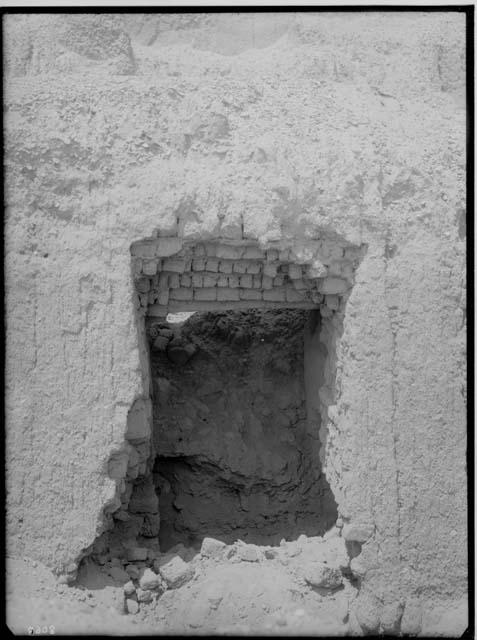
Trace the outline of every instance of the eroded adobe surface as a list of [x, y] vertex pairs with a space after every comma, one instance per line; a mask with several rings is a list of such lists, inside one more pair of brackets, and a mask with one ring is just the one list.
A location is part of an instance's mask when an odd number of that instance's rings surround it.
[[168, 17], [80, 15], [8, 16], [5, 24], [6, 276], [6, 381], [8, 533], [11, 551], [35, 556], [62, 571], [92, 545], [120, 509], [130, 486], [127, 476], [148, 474], [153, 463], [150, 446], [151, 386], [145, 330], [130, 249], [141, 241], [174, 235], [184, 243], [250, 241], [266, 252], [273, 242], [296, 253], [293, 263], [306, 266], [309, 250], [323, 239], [367, 249], [355, 271], [344, 311], [338, 308], [324, 321], [318, 339], [330, 347], [317, 407], [324, 433], [321, 462], [351, 542], [363, 545], [352, 566], [362, 582], [351, 616], [361, 631], [465, 629], [461, 613], [467, 594], [465, 435], [465, 168], [464, 17], [457, 13], [363, 14], [330, 14]]

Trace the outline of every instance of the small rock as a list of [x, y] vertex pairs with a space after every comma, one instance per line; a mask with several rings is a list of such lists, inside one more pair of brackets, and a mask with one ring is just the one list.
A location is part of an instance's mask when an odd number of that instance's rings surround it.
[[138, 601], [128, 598], [126, 600], [126, 605], [127, 613], [130, 614], [134, 614], [138, 613], [139, 609]]
[[150, 569], [146, 568], [141, 572], [139, 580], [139, 584], [141, 589], [148, 590], [153, 590], [158, 588], [161, 584], [161, 580], [160, 576], [155, 573]]
[[297, 542], [300, 544], [306, 543], [308, 539], [306, 535], [302, 534], [298, 537]]
[[138, 602], [147, 603], [151, 602], [153, 598], [153, 594], [150, 590], [146, 590], [139, 588], [136, 590], [136, 594]]
[[334, 589], [338, 587], [342, 584], [342, 573], [337, 569], [320, 562], [313, 562], [308, 565], [304, 573], [304, 578], [311, 586], [328, 589]]
[[68, 565], [66, 569], [67, 573], [73, 573], [77, 571], [78, 565], [74, 562]]
[[132, 581], [129, 581], [124, 585], [123, 590], [126, 596], [130, 596], [134, 594], [136, 590], [134, 585]]
[[159, 570], [169, 589], [175, 589], [180, 587], [185, 584], [193, 578], [195, 571], [191, 566], [186, 563], [178, 556], [175, 556], [160, 567]]
[[134, 580], [140, 579], [139, 578], [140, 574], [140, 570], [136, 565], [130, 564], [126, 566], [125, 570], [130, 578]]
[[112, 566], [112, 567], [108, 569], [108, 574], [115, 580], [123, 583], [128, 582], [129, 578], [130, 578], [129, 574], [120, 567], [116, 566]]
[[271, 549], [265, 549], [264, 554], [266, 559], [274, 559], [278, 557], [278, 550], [274, 548], [269, 548]]
[[343, 526], [342, 530], [342, 534], [343, 538], [347, 541], [353, 541], [361, 543], [365, 542], [373, 535], [374, 531], [374, 526], [370, 525], [356, 524], [349, 524]]
[[237, 555], [242, 561], [253, 562], [258, 562], [263, 559], [262, 553], [260, 549], [255, 545], [248, 544], [244, 544], [237, 547]]
[[148, 556], [148, 551], [149, 551], [147, 547], [134, 547], [127, 549], [127, 559], [132, 562], [137, 561], [145, 561]]
[[204, 538], [202, 542], [201, 549], [201, 554], [206, 557], [213, 558], [221, 555], [226, 545], [225, 543], [219, 540], [212, 538]]

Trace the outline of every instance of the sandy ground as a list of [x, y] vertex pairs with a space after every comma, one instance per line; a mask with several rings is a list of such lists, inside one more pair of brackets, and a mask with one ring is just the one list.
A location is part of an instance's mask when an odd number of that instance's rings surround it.
[[[181, 555], [192, 569], [192, 578], [180, 587], [167, 589], [162, 595], [156, 592], [149, 603], [140, 603], [138, 613], [125, 614], [124, 580], [111, 578], [107, 568], [86, 560], [81, 567], [75, 585], [61, 584], [45, 565], [26, 558], [7, 558], [7, 625], [16, 634], [35, 633], [50, 634], [101, 634], [124, 635], [155, 634], [201, 634], [346, 635], [349, 631], [348, 609], [357, 591], [344, 576], [339, 587], [334, 589], [318, 588], [310, 583], [309, 568], [318, 561], [337, 566], [346, 562], [342, 540], [335, 529], [327, 539], [301, 537], [299, 541], [285, 543], [273, 548], [242, 544], [228, 545], [215, 557], [206, 557], [203, 553], [183, 548]], [[163, 554], [165, 561], [174, 554]]]

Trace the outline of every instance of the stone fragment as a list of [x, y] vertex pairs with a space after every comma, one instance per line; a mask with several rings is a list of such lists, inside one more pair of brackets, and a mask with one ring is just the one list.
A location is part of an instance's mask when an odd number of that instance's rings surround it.
[[142, 272], [146, 275], [150, 276], [154, 276], [157, 272], [157, 260], [144, 260], [143, 263]]
[[173, 272], [178, 273], [184, 273], [186, 265], [185, 259], [180, 258], [176, 259], [169, 258], [165, 260], [164, 259], [162, 267], [163, 271]]
[[343, 293], [349, 289], [350, 287], [349, 283], [345, 280], [339, 278], [331, 277], [327, 277], [322, 280], [319, 286], [319, 291], [324, 294], [338, 294]]
[[244, 251], [242, 256], [244, 259], [251, 260], [262, 260], [264, 257], [264, 252], [256, 247], [250, 246], [244, 248]]
[[243, 249], [242, 247], [226, 245], [219, 245], [216, 249], [216, 257], [225, 259], [230, 260], [234, 260], [242, 258]]
[[206, 266], [204, 270], [212, 272], [217, 272], [218, 270], [219, 264], [219, 260], [212, 258], [208, 258], [206, 262]]
[[203, 539], [201, 547], [201, 554], [206, 557], [213, 558], [221, 555], [226, 546], [225, 542], [212, 538], [207, 537]]
[[265, 263], [263, 269], [263, 274], [272, 278], [276, 277], [277, 271], [277, 264]]
[[156, 276], [157, 285], [160, 290], [168, 289], [169, 287], [169, 274], [163, 273], [161, 273], [158, 278], [158, 280]]
[[245, 271], [249, 274], [259, 274], [261, 270], [261, 264], [258, 262], [250, 262], [247, 266]]
[[258, 546], [250, 544], [241, 544], [236, 546], [236, 554], [238, 558], [242, 561], [251, 562], [260, 562], [263, 558], [262, 552]]
[[125, 477], [128, 465], [129, 457], [127, 451], [123, 451], [125, 450], [113, 453], [110, 458], [108, 464], [108, 474], [111, 479], [119, 480]]
[[235, 262], [233, 266], [233, 271], [234, 273], [245, 274], [247, 270], [247, 263], [245, 262], [239, 261], [241, 262]]
[[[171, 289], [176, 289], [180, 287], [180, 279], [179, 274], [176, 273], [169, 275], [168, 281], [170, 290]], [[171, 292], [169, 292], [169, 297], [171, 294]]]
[[194, 256], [205, 256], [206, 254], [205, 246], [201, 244], [199, 244], [194, 247]]
[[325, 298], [325, 302], [326, 306], [332, 310], [338, 310], [339, 306], [339, 296], [335, 295], [326, 295]]
[[217, 286], [220, 287], [228, 287], [228, 280], [227, 276], [223, 275], [221, 277], [220, 275], [217, 281]]
[[138, 398], [134, 403], [129, 411], [127, 418], [127, 422], [126, 439], [131, 440], [142, 439], [149, 438], [152, 421], [152, 404], [150, 398]]
[[129, 576], [127, 572], [125, 571], [120, 567], [116, 566], [113, 566], [108, 569], [108, 574], [115, 580], [120, 582], [125, 583], [129, 581]]
[[137, 614], [139, 610], [139, 606], [137, 601], [131, 598], [127, 598], [126, 601], [126, 609], [128, 614]]
[[129, 576], [132, 580], [136, 580], [138, 579], [140, 574], [140, 570], [137, 566], [133, 564], [130, 564], [125, 567], [125, 570]]
[[236, 301], [240, 300], [239, 289], [222, 288], [224, 289], [217, 289], [217, 301]]
[[265, 549], [264, 554], [266, 559], [274, 559], [278, 557], [279, 553], [277, 549], [275, 548], [271, 548], [269, 549]]
[[274, 277], [273, 281], [273, 285], [279, 287], [283, 286], [284, 282], [284, 277], [280, 275], [281, 276], [278, 276]]
[[131, 562], [140, 561], [145, 561], [148, 555], [148, 551], [147, 547], [131, 547], [127, 549], [127, 560]]
[[165, 351], [169, 342], [169, 339], [163, 336], [159, 336], [154, 340], [153, 345], [153, 350], [156, 351]]
[[291, 280], [297, 280], [302, 279], [303, 273], [302, 274], [302, 269], [300, 266], [293, 264], [289, 264], [288, 274]]
[[155, 255], [161, 257], [168, 257], [177, 254], [182, 248], [182, 242], [181, 238], [175, 237], [163, 237], [157, 239], [154, 244], [155, 244]]
[[251, 275], [246, 274], [239, 277], [239, 283], [240, 287], [245, 288], [252, 288], [253, 280]]
[[135, 586], [131, 580], [130, 580], [124, 585], [123, 589], [124, 593], [126, 596], [130, 596], [134, 594], [136, 590]]
[[184, 274], [180, 277], [180, 281], [181, 287], [190, 287], [192, 283], [191, 276], [188, 274]]
[[217, 299], [217, 295], [218, 289], [214, 288], [203, 288], [201, 289], [194, 289], [194, 300], [203, 301], [214, 301]]
[[304, 578], [311, 586], [328, 589], [334, 589], [342, 585], [342, 575], [339, 569], [332, 567], [320, 562], [314, 561], [316, 562], [310, 562], [306, 567], [304, 573]]
[[195, 571], [190, 565], [186, 563], [178, 556], [175, 556], [161, 566], [159, 570], [169, 589], [175, 589], [181, 587], [193, 578]]
[[266, 252], [266, 255], [267, 261], [272, 262], [277, 261], [279, 258], [279, 253], [277, 250], [271, 249]]
[[222, 273], [226, 274], [230, 274], [232, 273], [233, 263], [231, 262], [225, 261], [221, 261], [219, 264], [219, 271]]
[[204, 275], [203, 278], [203, 287], [215, 287], [218, 278], [217, 276], [209, 275]]
[[146, 590], [139, 588], [136, 591], [136, 595], [138, 602], [147, 603], [151, 602], [153, 599], [153, 594], [150, 590]]
[[289, 286], [285, 288], [286, 301], [289, 302], [297, 302], [304, 301], [305, 297], [304, 292], [298, 291], [293, 288]]
[[261, 300], [262, 298], [262, 291], [257, 289], [253, 289], [247, 288], [249, 289], [240, 289], [240, 299], [245, 300]]
[[173, 300], [189, 301], [193, 299], [193, 290], [190, 288], [184, 288], [182, 287], [177, 289], [173, 289], [170, 294], [170, 299]]
[[312, 278], [322, 278], [326, 276], [328, 272], [328, 270], [325, 265], [324, 265], [318, 260], [314, 260], [312, 264], [307, 266], [306, 271], [307, 277]]
[[149, 292], [151, 283], [149, 278], [143, 277], [142, 277], [136, 280], [136, 287], [137, 291], [141, 293], [145, 293]]
[[154, 590], [160, 587], [161, 583], [161, 577], [148, 568], [145, 568], [140, 575], [139, 582], [139, 586], [144, 590]]
[[269, 276], [264, 275], [263, 277], [262, 275], [262, 288], [266, 290], [268, 290], [272, 289], [273, 285], [273, 278], [272, 278]]
[[268, 301], [284, 302], [286, 300], [285, 293], [285, 289], [281, 289], [275, 288], [277, 289], [263, 290], [263, 300]]
[[195, 273], [192, 276], [192, 286], [195, 287], [202, 287], [203, 285], [203, 276], [199, 274]]
[[239, 287], [239, 277], [234, 275], [228, 277], [228, 281], [230, 289], [231, 288], [235, 288]]
[[192, 267], [193, 271], [198, 271], [200, 272], [205, 270], [205, 266], [206, 262], [205, 259], [201, 258], [194, 258], [192, 262]]
[[374, 525], [358, 524], [347, 524], [343, 526], [342, 533], [343, 538], [347, 541], [353, 541], [357, 542], [362, 543], [366, 542], [372, 536], [374, 532]]
[[158, 497], [152, 481], [150, 477], [135, 483], [128, 506], [130, 512], [133, 514], [158, 513], [159, 507]]
[[253, 288], [257, 289], [261, 289], [262, 287], [262, 277], [259, 275], [254, 275], [253, 280]]
[[297, 280], [293, 280], [293, 285], [296, 290], [305, 290], [309, 287], [303, 279], [295, 279]]

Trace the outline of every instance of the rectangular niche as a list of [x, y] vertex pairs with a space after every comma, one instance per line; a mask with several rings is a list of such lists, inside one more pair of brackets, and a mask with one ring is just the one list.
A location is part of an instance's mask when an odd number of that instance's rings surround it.
[[153, 444], [156, 458], [153, 470], [153, 481], [158, 495], [161, 524], [159, 536], [162, 550], [179, 543], [198, 545], [203, 537], [210, 536], [229, 542], [239, 539], [260, 544], [278, 544], [282, 538], [293, 539], [302, 534], [321, 535], [334, 525], [337, 516], [335, 500], [320, 466], [319, 416], [315, 415], [313, 421], [308, 420], [305, 387], [304, 348], [306, 332], [317, 328], [309, 318], [320, 314], [302, 309], [256, 309], [196, 313], [185, 321], [176, 323], [151, 318], [148, 322], [153, 384]]

